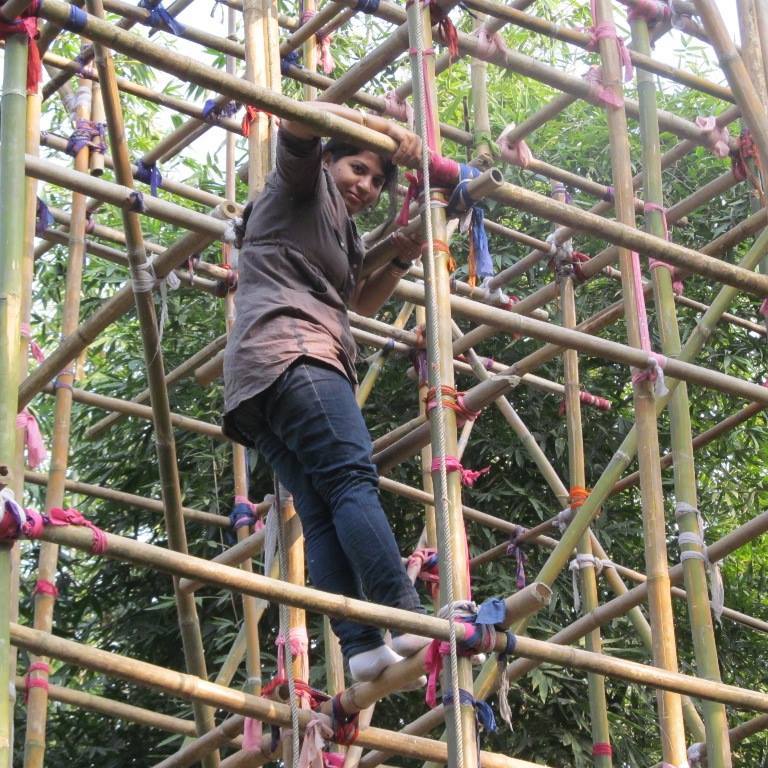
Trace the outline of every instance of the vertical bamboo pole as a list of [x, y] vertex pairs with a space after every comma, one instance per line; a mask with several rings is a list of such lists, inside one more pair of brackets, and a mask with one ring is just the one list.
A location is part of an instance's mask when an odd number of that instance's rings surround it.
[[[255, 598], [242, 595], [243, 613], [243, 625], [246, 647], [246, 692], [256, 695], [260, 694], [262, 686], [259, 629], [259, 601]], [[248, 497], [249, 483], [245, 446], [233, 443], [232, 448], [234, 491], [236, 497]], [[236, 167], [236, 135], [228, 131], [225, 136], [226, 200], [236, 201], [237, 172]], [[235, 310], [234, 293], [228, 292], [224, 300], [226, 331], [230, 332], [235, 320]], [[227, 8], [228, 37], [234, 40], [236, 33], [236, 14], [232, 8]], [[250, 527], [242, 526], [235, 531], [239, 542], [245, 539], [251, 532]], [[222, 244], [222, 256], [224, 264], [230, 264], [231, 245]], [[227, 56], [226, 63], [226, 71], [230, 74], [235, 74], [236, 62], [235, 57]], [[252, 559], [248, 558], [239, 565], [243, 570], [252, 571]]]
[[[175, 551], [186, 553], [187, 546], [175, 445], [162, 354], [160, 347], [154, 301], [151, 291], [139, 289], [148, 279], [146, 254], [139, 214], [126, 208], [123, 212], [127, 256], [130, 264], [136, 305], [141, 331], [149, 384], [161, 487], [169, 545]], [[102, 44], [95, 44], [95, 56], [102, 88], [102, 94], [109, 133], [115, 172], [118, 183], [128, 187], [133, 187], [132, 171], [123, 129], [122, 113], [111, 54]], [[207, 673], [201, 633], [193, 594], [181, 592], [178, 588], [178, 579], [173, 580], [187, 672], [207, 680]], [[201, 736], [214, 727], [213, 709], [199, 702], [193, 705], [196, 729]], [[88, 11], [99, 18], [105, 17], [101, 0], [88, 0]], [[214, 752], [203, 761], [204, 768], [217, 768], [219, 761], [218, 752]]]
[[[420, 456], [422, 471], [422, 486], [424, 491], [432, 496], [434, 495], [434, 484], [431, 469], [433, 457], [432, 444], [427, 444], [420, 450]], [[438, 548], [437, 518], [435, 506], [431, 504], [424, 504], [426, 543], [428, 547]], [[426, 416], [426, 402], [429, 385], [429, 381], [421, 381], [420, 372], [416, 371], [417, 376], [419, 416]], [[426, 327], [426, 312], [423, 306], [418, 305], [416, 309], [416, 317], [417, 325]]]
[[[21, 276], [20, 315], [22, 324], [29, 328], [31, 314], [35, 251], [35, 233], [37, 188], [38, 184], [36, 179], [27, 176], [25, 187], [24, 242], [21, 263]], [[39, 128], [41, 108], [41, 98], [38, 89], [37, 93], [27, 95], [26, 118], [26, 153], [39, 156], [40, 136]], [[17, 499], [22, 499], [24, 491], [25, 446], [24, 429], [17, 427], [15, 463], [12, 469], [10, 486]], [[9, 593], [12, 621], [18, 621], [19, 593], [20, 547], [11, 547], [11, 583]], [[18, 365], [20, 379], [28, 372], [29, 336], [23, 331], [20, 335]], [[10, 650], [9, 669], [16, 670], [18, 648], [13, 645]], [[15, 698], [9, 688], [11, 725], [11, 743], [13, 743], [13, 705]]]
[[[487, 85], [488, 65], [486, 61], [472, 58], [470, 63], [471, 91], [473, 110], [473, 124], [474, 158], [480, 168], [489, 168], [493, 163], [493, 155], [490, 142], [491, 138], [491, 130], [488, 103]], [[485, 25], [487, 17], [483, 14], [477, 13], [472, 26], [476, 32]]]
[[[90, 117], [91, 121], [97, 124], [102, 124], [105, 122], [104, 109], [101, 93], [101, 82], [97, 79], [92, 81], [91, 106], [91, 112]], [[103, 174], [105, 165], [105, 153], [97, 152], [90, 152], [89, 167], [91, 175], [100, 176]]]
[[[24, 129], [26, 114], [27, 37], [15, 34], [5, 41], [0, 129], [0, 399], [0, 490], [13, 482], [11, 474], [16, 452], [16, 437], [17, 391], [19, 383], [18, 346], [20, 327], [21, 262], [24, 244], [24, 201], [17, 191], [24, 188]], [[12, 682], [11, 654], [9, 626], [12, 613], [12, 547], [2, 544], [0, 551], [0, 768], [12, 768], [12, 724], [13, 710], [9, 693]]]
[[[69, 457], [72, 399], [72, 388], [76, 375], [74, 362], [56, 378], [54, 421], [49, 477], [44, 508], [60, 507], [64, 505], [65, 483]], [[85, 217], [86, 195], [73, 193], [72, 198], [65, 296], [61, 320], [61, 332], [63, 337], [72, 333], [79, 323], [80, 298], [85, 248]], [[24, 768], [40, 768], [44, 763], [48, 698], [46, 687], [31, 687], [28, 693], [24, 759]], [[55, 596], [45, 591], [38, 591], [34, 597], [34, 628], [48, 632], [52, 631]], [[55, 583], [58, 555], [58, 545], [44, 541], [40, 548], [37, 578], [39, 582]], [[78, 90], [81, 96], [78, 100], [75, 112], [76, 119], [90, 119], [90, 98], [91, 81], [81, 77]], [[90, 150], [86, 144], [74, 158], [74, 171], [88, 172]], [[31, 673], [35, 678], [47, 680], [48, 674], [43, 669]], [[43, 662], [47, 659], [33, 659]]]
[[[583, 502], [582, 494], [586, 494], [586, 478], [581, 411], [578, 354], [575, 350], [567, 349], [563, 352], [565, 395], [564, 399], [567, 428], [570, 493], [570, 504], [575, 507]], [[588, 690], [593, 746], [593, 757], [595, 768], [611, 768], [612, 763], [605, 691], [605, 677], [590, 672], [588, 676]], [[577, 548], [577, 565], [584, 612], [589, 613], [598, 607], [597, 578], [589, 529], [580, 538]], [[577, 324], [575, 289], [571, 265], [565, 262], [559, 249], [555, 256], [556, 278], [559, 284], [561, 309], [561, 324], [567, 328], [575, 328]], [[601, 631], [598, 627], [586, 635], [586, 648], [598, 654], [602, 651]], [[564, 203], [566, 195], [561, 186], [553, 186], [553, 197]]]
[[[672, 451], [674, 459], [675, 494], [679, 510], [689, 510], [677, 515], [679, 531], [701, 536], [697, 513], [697, 493], [687, 384], [682, 381], [672, 394], [669, 404]], [[691, 628], [698, 674], [707, 679], [721, 681], [704, 561], [700, 559], [687, 558], [682, 561]], [[658, 208], [663, 206], [663, 196], [658, 123], [656, 119], [656, 88], [653, 74], [638, 69], [637, 79], [640, 110], [640, 128], [643, 152], [645, 200]], [[662, 350], [665, 355], [675, 358], [680, 356], [681, 344], [675, 306], [671, 271], [665, 267], [659, 266], [651, 270], [658, 316]], [[708, 758], [710, 768], [728, 768], [732, 765], [725, 705], [703, 700], [701, 704], [705, 723]], [[648, 26], [646, 20], [636, 19], [631, 22], [633, 48], [646, 55], [651, 53]], [[646, 212], [646, 230], [659, 237], [664, 237], [666, 228], [662, 211], [655, 208]], [[681, 550], [702, 552], [702, 545], [682, 544]]]
[[[454, 387], [450, 298], [450, 279], [447, 248], [434, 249], [434, 242], [445, 242], [447, 237], [445, 209], [432, 204], [444, 202], [444, 193], [430, 188], [423, 219], [427, 228], [425, 241], [432, 250], [425, 258], [426, 328], [430, 383], [435, 389], [436, 407], [430, 413], [432, 453], [442, 464], [442, 469], [434, 473], [436, 514], [440, 543], [439, 557], [441, 602], [468, 599], [469, 587], [464, 560], [467, 556], [459, 473], [445, 471], [445, 456], [457, 456], [456, 412], [441, 405], [443, 396], [440, 387]], [[434, 56], [424, 53], [433, 50], [430, 10], [429, 4], [413, 3], [407, 9], [409, 44], [412, 51], [412, 77], [416, 86], [414, 103], [426, 158], [429, 150], [440, 152], [441, 147]], [[454, 662], [451, 658], [443, 669], [442, 690], [456, 697], [451, 708], [453, 716], [447, 718], [449, 765], [461, 768], [476, 768], [477, 762], [475, 710], [471, 705], [459, 702], [459, 689], [473, 691], [473, 679], [470, 659], [460, 657]]]
[[[649, 590], [648, 598], [654, 648], [654, 663], [664, 669], [677, 671], [677, 658], [667, 559], [665, 523], [654, 396], [651, 381], [645, 380], [632, 383], [638, 439], [638, 459], [640, 475], [645, 553]], [[617, 220], [631, 226], [635, 224], [633, 190], [626, 115], [623, 106], [606, 108], [607, 114]], [[686, 762], [686, 748], [680, 695], [660, 690], [657, 694], [663, 760], [676, 766]], [[641, 347], [641, 321], [638, 311], [638, 302], [644, 298], [637, 295], [633, 278], [632, 258], [628, 250], [621, 248], [619, 252], [623, 296], [629, 344], [634, 347]], [[623, 100], [620, 63], [615, 40], [603, 38], [599, 44], [604, 84], [619, 100]], [[611, 0], [596, 0], [596, 23], [612, 24]]]
[[[304, 68], [311, 72], [316, 72], [318, 63], [317, 39], [314, 33], [303, 44], [303, 64]], [[300, 23], [304, 23], [315, 14], [317, 8], [315, 0], [302, 0], [299, 5], [302, 10], [300, 17]], [[303, 88], [304, 101], [314, 101], [317, 97], [317, 89], [309, 84], [305, 84]]]

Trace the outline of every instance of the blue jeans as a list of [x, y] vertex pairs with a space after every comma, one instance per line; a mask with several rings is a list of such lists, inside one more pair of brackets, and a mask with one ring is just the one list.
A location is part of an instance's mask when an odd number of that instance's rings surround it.
[[[380, 503], [377, 472], [371, 460], [372, 448], [370, 437], [349, 380], [335, 369], [303, 357], [286, 370], [267, 390], [240, 404], [232, 414], [239, 430], [252, 440], [284, 485], [291, 493], [303, 527], [310, 580], [319, 589], [402, 609], [424, 612], [417, 593], [405, 571], [395, 539]], [[346, 658], [382, 645], [383, 641], [380, 629], [337, 617], [330, 620]]]

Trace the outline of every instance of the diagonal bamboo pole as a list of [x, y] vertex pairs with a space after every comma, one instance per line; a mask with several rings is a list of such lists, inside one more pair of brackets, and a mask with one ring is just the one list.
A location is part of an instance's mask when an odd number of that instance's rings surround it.
[[[687, 385], [683, 383], [675, 389], [669, 403], [672, 451], [675, 461], [675, 482], [676, 516], [680, 532], [697, 538], [704, 535], [699, 525], [696, 475], [694, 466], [690, 411]], [[703, 539], [699, 545], [694, 540], [687, 544], [681, 543], [681, 552], [694, 551], [697, 555], [682, 555], [690, 624], [698, 674], [705, 678], [720, 681], [720, 672], [708, 591], [705, 563], [702, 558]], [[646, 211], [646, 229], [660, 236], [664, 236], [666, 227], [663, 211], [662, 177], [659, 156], [659, 136], [656, 118], [656, 87], [652, 75], [640, 70], [637, 76], [641, 114], [640, 127], [645, 177], [645, 200], [656, 208]], [[671, 270], [659, 265], [651, 270], [662, 351], [665, 355], [676, 356], [682, 351], [675, 307]], [[730, 768], [732, 764], [725, 706], [706, 701], [702, 706], [711, 768]], [[636, 18], [631, 24], [633, 48], [650, 55], [650, 41], [647, 21]]]
[[[59, 373], [55, 385], [54, 427], [49, 475], [45, 503], [45, 509], [64, 506], [65, 480], [69, 458], [73, 384], [75, 379], [74, 364]], [[61, 334], [66, 337], [78, 326], [84, 259], [85, 218], [85, 195], [73, 193], [71, 206], [73, 219], [69, 232], [69, 245], [64, 302], [61, 318]], [[39, 685], [29, 690], [24, 748], [24, 768], [42, 768], [45, 753], [48, 700], [46, 687]], [[34, 594], [34, 627], [42, 631], [52, 631], [56, 591], [40, 588]], [[52, 543], [41, 546], [38, 560], [37, 583], [55, 584], [58, 559], [58, 547]], [[90, 96], [91, 82], [82, 80], [79, 86], [80, 96], [76, 113], [77, 119], [90, 119], [91, 103]], [[88, 172], [90, 150], [86, 144], [74, 157], [75, 171]], [[47, 681], [48, 675], [44, 667], [32, 673], [33, 678]], [[33, 660], [46, 663], [46, 658]]]
[[[26, 120], [27, 37], [14, 34], [7, 39], [4, 55], [0, 131], [0, 259], [0, 491], [18, 480], [11, 475], [17, 456], [15, 391], [19, 380], [19, 343], [21, 327], [21, 268], [24, 244], [25, 200], [17, 191], [25, 188], [23, 162], [19, 157], [24, 148], [24, 128]], [[12, 735], [13, 709], [10, 695], [12, 654], [9, 639], [9, 624], [14, 613], [14, 547], [4, 544], [0, 549], [0, 768], [12, 768]]]
[[[158, 462], [169, 544], [173, 550], [185, 553], [187, 548], [181, 501], [181, 494], [162, 354], [160, 345], [153, 297], [146, 284], [152, 273], [148, 271], [139, 215], [124, 209], [123, 218], [132, 277], [132, 285], [140, 324], [153, 410]], [[122, 111], [114, 78], [114, 68], [111, 53], [98, 43], [94, 42], [96, 64], [99, 71], [117, 181], [129, 186], [132, 182], [130, 163], [123, 133]], [[194, 597], [178, 591], [178, 582], [174, 581], [179, 622], [186, 665], [190, 671], [203, 679], [207, 678], [206, 665], [199, 622]], [[210, 731], [214, 724], [213, 710], [197, 702], [193, 705], [196, 727], [200, 734]], [[94, 15], [103, 18], [104, 12], [100, 0], [88, 0], [88, 8]], [[204, 759], [203, 768], [216, 768], [219, 762], [217, 752]]]

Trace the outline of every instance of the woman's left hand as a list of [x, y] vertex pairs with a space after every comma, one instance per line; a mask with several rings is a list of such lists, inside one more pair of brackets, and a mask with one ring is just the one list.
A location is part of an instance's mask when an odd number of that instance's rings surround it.
[[392, 159], [394, 163], [411, 168], [416, 168], [420, 167], [422, 159], [422, 145], [420, 137], [408, 129], [393, 122], [388, 122], [386, 134], [391, 138], [399, 145], [393, 155]]

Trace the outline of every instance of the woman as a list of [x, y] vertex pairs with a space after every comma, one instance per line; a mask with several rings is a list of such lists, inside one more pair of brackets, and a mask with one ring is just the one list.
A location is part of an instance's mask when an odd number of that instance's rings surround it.
[[[352, 217], [377, 202], [382, 189], [395, 173], [395, 161], [414, 167], [420, 161], [421, 143], [417, 136], [394, 123], [333, 104], [318, 103], [313, 106], [367, 126], [393, 138], [399, 147], [391, 159], [332, 139], [323, 147], [315, 130], [291, 121], [283, 121], [279, 132], [276, 166], [260, 196], [251, 203], [239, 265], [239, 286], [236, 298], [237, 317], [225, 351], [225, 433], [236, 441], [257, 448], [292, 495], [303, 526], [310, 578], [318, 589], [423, 613], [418, 596], [405, 572], [395, 540], [380, 503], [370, 437], [354, 397], [356, 353], [346, 309], [371, 315], [385, 302], [419, 250], [410, 241], [400, 256], [361, 280], [363, 248]], [[429, 640], [409, 634], [393, 637], [392, 647], [385, 645], [380, 629], [343, 619], [331, 620], [354, 680], [373, 680], [389, 665], [421, 649]]]

